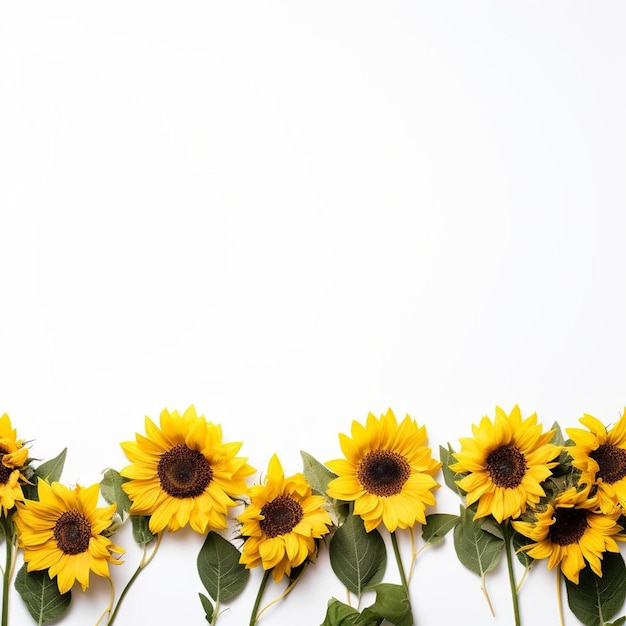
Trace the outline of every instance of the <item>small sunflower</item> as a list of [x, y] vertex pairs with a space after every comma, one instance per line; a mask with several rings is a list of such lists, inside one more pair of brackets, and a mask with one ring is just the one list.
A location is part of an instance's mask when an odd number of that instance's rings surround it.
[[28, 500], [17, 504], [17, 513], [14, 518], [18, 534], [18, 544], [23, 549], [28, 571], [47, 570], [51, 578], [57, 577], [57, 583], [60, 593], [66, 593], [78, 580], [84, 592], [89, 585], [90, 572], [109, 578], [109, 563], [121, 564], [111, 553], [123, 554], [124, 550], [114, 544], [103, 533], [111, 526], [116, 504], [97, 509], [99, 487], [97, 483], [87, 488], [79, 486], [71, 489], [57, 482], [49, 484], [39, 478], [38, 485], [39, 501]]
[[167, 527], [171, 531], [176, 531], [188, 524], [198, 533], [205, 534], [211, 529], [225, 529], [228, 508], [237, 505], [233, 498], [247, 491], [245, 479], [255, 472], [245, 458], [235, 456], [242, 444], [237, 442], [223, 443], [221, 426], [210, 423], [202, 416], [197, 416], [194, 406], [190, 406], [181, 417], [177, 411], [170, 412], [166, 409], [160, 414], [160, 428], [146, 416], [145, 423], [146, 437], [136, 433], [136, 442], [123, 442], [121, 446], [131, 463], [119, 473], [130, 480], [122, 485], [132, 502], [130, 514], [150, 516], [149, 526], [152, 533], [158, 533]]
[[433, 477], [441, 467], [441, 463], [433, 459], [430, 448], [426, 447], [427, 435], [425, 427], [418, 427], [415, 421], [408, 415], [398, 424], [393, 413], [390, 409], [378, 419], [370, 413], [364, 426], [356, 421], [352, 423], [351, 438], [344, 434], [339, 435], [341, 448], [346, 458], [330, 461], [325, 464], [338, 476], [329, 483], [327, 494], [331, 497], [345, 501], [354, 501], [354, 514], [361, 517], [368, 532], [383, 524], [390, 532], [412, 526], [417, 522], [425, 524], [425, 506], [435, 504], [434, 490], [440, 486]]
[[619, 505], [622, 509], [626, 509], [626, 410], [621, 418], [608, 432], [605, 426], [593, 416], [586, 414], [579, 420], [588, 430], [573, 428], [565, 429], [574, 444], [566, 449], [572, 458], [572, 465], [582, 472], [579, 482], [597, 486], [597, 496], [599, 505], [603, 513], [611, 513]]
[[452, 471], [466, 475], [456, 483], [466, 494], [467, 506], [479, 501], [475, 519], [491, 515], [500, 523], [506, 519], [519, 517], [526, 509], [529, 504], [536, 504], [545, 493], [540, 483], [551, 475], [551, 468], [558, 464], [554, 460], [559, 454], [562, 448], [549, 443], [554, 431], [543, 432], [535, 413], [523, 420], [517, 404], [509, 416], [497, 406], [495, 421], [491, 421], [487, 416], [483, 417], [479, 425], [472, 425], [473, 438], [461, 438], [461, 451], [454, 454], [458, 462], [450, 465]]
[[272, 570], [273, 577], [276, 582], [280, 581], [285, 573], [289, 575], [292, 568], [299, 566], [307, 559], [314, 560], [317, 553], [316, 540], [327, 534], [332, 523], [329, 513], [324, 507], [326, 501], [323, 496], [313, 495], [311, 487], [301, 473], [285, 478], [282, 466], [275, 453], [269, 462], [268, 471], [264, 484], [251, 487], [249, 493], [251, 502], [237, 518], [242, 524], [241, 533], [245, 538], [240, 562], [250, 569], [261, 564], [264, 570]]
[[548, 568], [552, 569], [558, 565], [563, 573], [571, 582], [578, 584], [580, 571], [588, 564], [597, 576], [602, 577], [601, 562], [604, 552], [619, 552], [616, 540], [623, 542], [626, 538], [618, 534], [624, 529], [617, 523], [618, 511], [609, 515], [594, 511], [597, 507], [596, 498], [588, 499], [589, 488], [578, 491], [573, 487], [558, 495], [546, 510], [535, 514], [536, 521], [512, 521], [515, 530], [535, 542], [520, 548], [536, 559], [548, 559]]
[[5, 413], [0, 418], [0, 505], [3, 516], [7, 516], [10, 509], [14, 507], [16, 502], [24, 500], [21, 484], [25, 479], [21, 472], [28, 459], [28, 450], [24, 445], [24, 440], [18, 440], [16, 431], [12, 426], [9, 416]]

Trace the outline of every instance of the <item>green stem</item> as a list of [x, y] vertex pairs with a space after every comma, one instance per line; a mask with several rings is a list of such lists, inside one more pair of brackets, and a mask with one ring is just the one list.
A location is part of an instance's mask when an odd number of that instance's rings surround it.
[[390, 533], [391, 537], [392, 544], [395, 556], [401, 579], [402, 584], [405, 590], [411, 611], [412, 616], [412, 610], [410, 598], [407, 578], [405, 572], [402, 562], [397, 539], [395, 531]]
[[511, 549], [512, 529], [507, 520], [501, 524], [505, 542], [505, 551], [512, 598], [515, 622], [515, 626], [521, 626], [517, 589], [514, 574], [512, 553]]
[[153, 559], [159, 547], [162, 535], [162, 533], [158, 533], [156, 540], [156, 544], [152, 552], [148, 558], [146, 558], [147, 549], [147, 545], [144, 545], [144, 553], [140, 563], [133, 575], [124, 588], [118, 600], [112, 613], [106, 623], [106, 626], [112, 626], [115, 620], [121, 605], [126, 595], [139, 575]]
[[249, 626], [254, 626], [257, 622], [257, 614], [263, 594], [269, 578], [271, 571], [269, 569], [264, 571], [263, 577], [256, 597], [255, 603], [253, 607], [250, 619]]
[[1, 621], [2, 626], [8, 626], [8, 614], [9, 592], [11, 575], [13, 567], [13, 544], [14, 540], [12, 524], [7, 517], [2, 516], [2, 525], [4, 530], [6, 543], [6, 557], [5, 568], [3, 574], [2, 616]]
[[214, 607], [212, 620], [211, 621], [210, 626], [216, 626], [220, 608], [220, 604], [219, 600], [217, 600]]

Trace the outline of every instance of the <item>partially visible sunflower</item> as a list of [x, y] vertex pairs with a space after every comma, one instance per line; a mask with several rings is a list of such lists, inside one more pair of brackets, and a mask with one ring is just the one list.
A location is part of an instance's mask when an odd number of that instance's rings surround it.
[[146, 416], [145, 423], [146, 437], [137, 433], [135, 442], [124, 442], [120, 445], [132, 463], [119, 473], [130, 480], [122, 485], [132, 502], [130, 514], [150, 516], [150, 532], [157, 533], [166, 528], [173, 532], [189, 524], [198, 533], [205, 534], [211, 529], [223, 529], [227, 528], [226, 515], [229, 508], [237, 504], [232, 498], [247, 492], [246, 478], [256, 471], [246, 463], [247, 458], [235, 456], [243, 443], [223, 443], [221, 426], [209, 422], [202, 416], [197, 416], [194, 406], [190, 406], [182, 416], [176, 411], [170, 412], [166, 409], [160, 414], [160, 428]]
[[125, 550], [115, 545], [103, 534], [111, 526], [116, 504], [97, 509], [99, 487], [97, 483], [87, 488], [79, 486], [71, 489], [57, 482], [49, 484], [39, 478], [38, 485], [39, 501], [28, 500], [17, 504], [17, 512], [14, 518], [18, 533], [18, 544], [23, 549], [28, 571], [47, 570], [51, 578], [57, 577], [57, 583], [60, 593], [66, 593], [78, 580], [84, 592], [89, 585], [90, 571], [109, 579], [109, 563], [121, 564], [112, 553], [122, 554]]
[[21, 483], [26, 481], [21, 472], [28, 459], [28, 450], [24, 445], [24, 440], [18, 440], [16, 431], [12, 426], [9, 416], [5, 413], [0, 418], [0, 505], [3, 516], [7, 516], [10, 509], [14, 507], [16, 502], [24, 500]]
[[626, 540], [620, 533], [623, 529], [617, 522], [619, 515], [618, 511], [609, 515], [598, 512], [596, 498], [588, 499], [589, 487], [578, 492], [574, 486], [555, 497], [545, 511], [535, 513], [536, 521], [512, 521], [515, 530], [535, 542], [520, 548], [534, 559], [548, 559], [548, 569], [559, 566], [564, 575], [573, 583], [578, 584], [580, 571], [588, 564], [597, 576], [602, 577], [601, 562], [604, 552], [619, 552], [616, 541]]
[[487, 416], [483, 417], [478, 426], [472, 425], [473, 438], [461, 438], [461, 451], [454, 454], [458, 462], [450, 465], [452, 471], [466, 475], [456, 483], [466, 494], [466, 502], [468, 506], [478, 501], [475, 519], [491, 515], [500, 523], [504, 520], [518, 517], [526, 510], [528, 505], [536, 504], [545, 493], [540, 483], [551, 475], [551, 468], [557, 465], [555, 459], [563, 448], [549, 443], [554, 431], [543, 432], [535, 413], [523, 420], [517, 404], [508, 416], [500, 407], [496, 407], [496, 415], [494, 423]]
[[250, 569], [261, 564], [264, 570], [272, 570], [273, 577], [276, 582], [280, 581], [285, 574], [289, 575], [292, 569], [302, 564], [306, 559], [314, 560], [317, 553], [317, 540], [329, 533], [332, 522], [329, 513], [324, 507], [326, 501], [323, 496], [314, 495], [310, 486], [301, 472], [285, 478], [282, 466], [275, 453], [270, 460], [264, 484], [251, 487], [249, 493], [251, 502], [237, 518], [242, 524], [241, 533], [245, 538], [240, 562]]
[[597, 496], [600, 508], [605, 513], [611, 513], [619, 506], [626, 510], [626, 409], [619, 421], [609, 430], [597, 419], [591, 415], [585, 414], [579, 421], [589, 429], [569, 428], [565, 430], [575, 444], [567, 449], [572, 458], [572, 465], [582, 472], [579, 482], [597, 486]]
[[408, 415], [398, 424], [390, 408], [379, 420], [370, 412], [365, 425], [352, 421], [351, 438], [344, 434], [339, 435], [341, 448], [346, 458], [330, 461], [325, 464], [338, 476], [329, 483], [327, 492], [330, 497], [346, 501], [354, 501], [354, 514], [361, 517], [368, 532], [383, 524], [390, 532], [412, 526], [417, 522], [425, 524], [425, 506], [435, 504], [434, 490], [440, 486], [433, 477], [441, 467], [441, 463], [433, 459], [430, 448], [426, 447], [427, 434], [424, 426], [418, 427], [415, 421]]

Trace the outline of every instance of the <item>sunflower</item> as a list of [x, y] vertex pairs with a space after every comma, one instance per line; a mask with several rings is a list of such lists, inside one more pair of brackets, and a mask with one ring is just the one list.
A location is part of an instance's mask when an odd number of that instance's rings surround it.
[[535, 514], [536, 521], [512, 521], [515, 530], [535, 542], [520, 548], [533, 558], [538, 559], [548, 558], [548, 568], [552, 569], [558, 565], [563, 573], [571, 582], [578, 584], [580, 571], [588, 564], [597, 576], [602, 577], [601, 562], [604, 552], [619, 552], [616, 540], [623, 542], [626, 538], [618, 534], [624, 529], [617, 522], [619, 511], [608, 515], [593, 511], [597, 506], [596, 498], [588, 499], [589, 487], [578, 492], [574, 486], [557, 496], [548, 506], [546, 510]]
[[588, 430], [573, 428], [566, 429], [567, 433], [575, 444], [567, 449], [572, 458], [572, 465], [582, 472], [579, 482], [597, 486], [597, 496], [600, 507], [603, 513], [611, 513], [619, 505], [622, 509], [626, 509], [626, 409], [621, 418], [608, 432], [605, 426], [593, 416], [586, 414], [579, 420]]
[[517, 404], [508, 416], [500, 407], [496, 407], [496, 415], [494, 423], [487, 416], [483, 417], [479, 425], [472, 425], [473, 438], [461, 438], [461, 451], [453, 454], [458, 462], [450, 465], [452, 471], [467, 475], [455, 482], [466, 494], [467, 506], [479, 501], [475, 519], [491, 515], [500, 523], [506, 519], [519, 517], [526, 509], [529, 504], [536, 504], [545, 493], [540, 483], [551, 475], [551, 468], [557, 465], [555, 460], [562, 448], [549, 443], [554, 431], [543, 433], [535, 413], [523, 420]]
[[430, 448], [426, 447], [427, 435], [425, 427], [419, 427], [408, 414], [399, 425], [391, 409], [378, 419], [370, 413], [364, 426], [356, 421], [352, 421], [351, 438], [344, 434], [339, 435], [341, 448], [346, 458], [325, 463], [338, 477], [330, 481], [327, 492], [330, 497], [346, 501], [354, 501], [354, 514], [361, 517], [368, 532], [383, 523], [390, 533], [399, 528], [411, 527], [417, 522], [425, 524], [425, 506], [436, 504], [432, 491], [440, 486], [433, 477], [441, 467], [441, 463], [433, 459]]
[[124, 550], [114, 544], [103, 533], [112, 525], [112, 517], [116, 508], [115, 504], [97, 509], [99, 487], [97, 483], [87, 488], [79, 486], [71, 489], [57, 482], [50, 485], [40, 478], [38, 484], [39, 501], [28, 500], [17, 504], [17, 513], [14, 518], [18, 534], [18, 544], [23, 549], [28, 571], [47, 570], [51, 578], [57, 577], [58, 590], [62, 593], [69, 591], [77, 579], [84, 591], [88, 588], [90, 571], [100, 576], [109, 578], [109, 563], [121, 564], [111, 553], [123, 554]]
[[285, 478], [282, 466], [276, 454], [270, 458], [267, 475], [264, 484], [251, 487], [249, 493], [251, 502], [237, 518], [242, 524], [241, 533], [245, 538], [240, 562], [250, 569], [261, 564], [264, 570], [272, 570], [273, 577], [276, 582], [280, 581], [285, 573], [289, 575], [292, 568], [299, 566], [307, 559], [314, 560], [317, 553], [317, 540], [327, 534], [332, 523], [329, 513], [324, 507], [326, 501], [323, 496], [313, 495], [311, 487], [301, 473]]
[[20, 482], [26, 482], [21, 470], [28, 460], [28, 450], [24, 445], [24, 441], [17, 439], [16, 430], [12, 426], [9, 416], [5, 413], [0, 418], [0, 505], [3, 516], [7, 516], [10, 509], [14, 508], [16, 501], [23, 501], [24, 497]]
[[130, 480], [122, 485], [132, 502], [130, 514], [150, 516], [149, 526], [152, 533], [158, 533], [166, 527], [173, 532], [189, 524], [198, 533], [205, 534], [211, 529], [227, 528], [226, 517], [229, 508], [237, 505], [233, 497], [246, 492], [246, 478], [255, 472], [245, 458], [235, 456], [242, 444], [237, 442], [223, 444], [221, 426], [207, 422], [204, 416], [197, 416], [195, 408], [191, 405], [182, 416], [176, 411], [170, 412], [166, 409], [160, 414], [160, 428], [146, 416], [145, 423], [146, 437], [136, 433], [136, 442], [123, 442], [121, 446], [131, 463], [119, 473]]

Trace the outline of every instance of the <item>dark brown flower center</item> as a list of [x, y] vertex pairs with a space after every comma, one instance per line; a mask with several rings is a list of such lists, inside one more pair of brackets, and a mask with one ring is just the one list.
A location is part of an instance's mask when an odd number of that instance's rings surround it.
[[190, 449], [184, 444], [174, 446], [168, 451], [162, 454], [159, 460], [157, 471], [161, 486], [166, 493], [176, 498], [189, 498], [201, 495], [212, 480], [213, 473], [208, 461], [200, 451]]
[[60, 550], [64, 553], [70, 555], [76, 555], [84, 552], [88, 549], [91, 536], [91, 525], [88, 519], [82, 514], [75, 510], [71, 510], [63, 513], [58, 519], [54, 528], [54, 537]]
[[489, 453], [486, 460], [486, 469], [490, 476], [493, 483], [497, 486], [507, 488], [514, 488], [520, 485], [527, 469], [524, 455], [516, 448], [512, 446], [502, 446]]
[[587, 511], [583, 509], [578, 509], [562, 508], [555, 511], [555, 522], [549, 527], [549, 538], [551, 542], [563, 546], [573, 544], [579, 542], [588, 526], [587, 519]]
[[599, 464], [599, 469], [597, 476], [607, 483], [611, 484], [620, 480], [626, 476], [626, 450], [612, 444], [607, 443], [600, 446], [588, 455]]
[[288, 533], [303, 519], [303, 511], [301, 505], [291, 497], [282, 495], [277, 497], [263, 506], [261, 510], [264, 519], [260, 520], [259, 524], [264, 533], [270, 538]]
[[410, 465], [404, 457], [396, 452], [385, 450], [375, 450], [369, 452], [360, 462], [357, 472], [357, 477], [363, 488], [372, 494], [383, 497], [399, 494], [410, 475]]
[[0, 484], [6, 484], [8, 481], [11, 474], [14, 470], [5, 466], [1, 461], [4, 455], [8, 453], [6, 449], [0, 446]]

